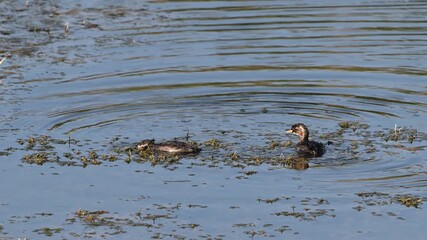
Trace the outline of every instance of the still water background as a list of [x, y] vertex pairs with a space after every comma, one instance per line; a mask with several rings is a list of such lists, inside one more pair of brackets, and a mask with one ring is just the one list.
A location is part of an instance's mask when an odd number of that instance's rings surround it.
[[[65, 239], [85, 238], [130, 239], [142, 238], [235, 239], [255, 238], [300, 239], [422, 239], [426, 233], [425, 206], [407, 207], [395, 200], [401, 195], [414, 196], [424, 201], [427, 196], [426, 160], [427, 62], [427, 1], [415, 1], [141, 1], [7, 1], [0, 1], [0, 55], [9, 57], [0, 66], [0, 150], [4, 149], [0, 161], [0, 237], [17, 237]], [[177, 166], [170, 168], [143, 163], [120, 161], [82, 168], [55, 164], [31, 165], [20, 160], [29, 153], [16, 141], [40, 134], [65, 140], [78, 138], [83, 154], [92, 149], [109, 153], [116, 138], [123, 146], [148, 138], [164, 140], [189, 137], [200, 144], [214, 137], [230, 147], [218, 151], [206, 147], [200, 156], [181, 159]], [[353, 121], [370, 126], [366, 130], [347, 131], [327, 149], [325, 156], [310, 160], [308, 169], [302, 171], [283, 166], [264, 164], [253, 166], [233, 167], [228, 154], [233, 152], [243, 157], [264, 155], [271, 158], [292, 154], [294, 149], [288, 147], [265, 151], [271, 141], [297, 141], [294, 137], [285, 135], [283, 131], [294, 123], [302, 122], [308, 125], [313, 139], [324, 141], [321, 136], [338, 130], [341, 121]], [[382, 134], [394, 129], [418, 129], [415, 141], [386, 142]], [[109, 211], [99, 225], [81, 219], [75, 213], [80, 209], [91, 211]], [[60, 158], [69, 148], [66, 144], [56, 150]], [[211, 157], [216, 159], [213, 164], [204, 164]]]

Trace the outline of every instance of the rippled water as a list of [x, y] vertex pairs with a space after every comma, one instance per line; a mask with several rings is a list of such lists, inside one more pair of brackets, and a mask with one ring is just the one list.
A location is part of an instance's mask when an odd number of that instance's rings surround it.
[[[233, 239], [237, 238], [340, 239], [423, 239], [425, 214], [424, 205], [409, 208], [398, 203], [398, 196], [406, 194], [425, 201], [427, 194], [426, 182], [427, 74], [427, 5], [425, 1], [280, 1], [129, 1], [118, 4], [114, 1], [72, 1], [0, 1], [0, 56], [9, 56], [0, 66], [0, 144], [1, 158], [0, 237], [50, 238], [46, 228], [54, 229], [52, 238], [113, 238], [128, 239], [156, 237], [167, 238], [206, 238]], [[104, 162], [99, 166], [69, 167], [56, 164], [30, 165], [20, 160], [29, 152], [17, 143], [17, 139], [46, 134], [64, 140], [71, 138], [81, 141], [75, 147], [85, 153], [92, 149], [109, 153], [117, 139], [121, 146], [147, 138], [163, 140], [187, 137], [201, 143], [213, 138], [228, 146], [220, 149], [205, 147], [200, 156], [181, 159], [177, 165], [164, 167], [144, 163]], [[232, 152], [244, 160], [256, 156], [275, 158], [292, 154], [292, 147], [268, 148], [271, 141], [297, 141], [294, 137], [285, 135], [284, 130], [299, 121], [308, 125], [314, 139], [332, 143], [323, 157], [309, 160], [309, 169], [302, 171], [266, 162], [258, 165], [229, 159]], [[386, 136], [396, 125], [396, 130], [418, 129], [415, 140], [385, 141]], [[75, 215], [80, 208], [91, 211], [108, 211], [98, 226]], [[370, 128], [340, 129], [339, 122], [355, 121]], [[56, 149], [61, 159], [71, 149], [65, 144]], [[163, 215], [153, 222], [149, 217], [154, 214]]]

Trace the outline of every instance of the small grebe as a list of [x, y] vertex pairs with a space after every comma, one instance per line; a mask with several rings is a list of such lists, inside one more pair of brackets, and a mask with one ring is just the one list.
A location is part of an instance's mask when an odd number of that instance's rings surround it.
[[318, 157], [322, 156], [325, 152], [325, 148], [323, 144], [319, 142], [311, 141], [310, 142], [308, 138], [309, 136], [309, 132], [307, 128], [304, 124], [300, 123], [293, 125], [290, 130], [287, 130], [286, 133], [291, 133], [299, 136], [300, 140], [300, 142], [296, 144], [295, 148], [299, 156], [300, 155], [301, 155], [309, 157]]
[[174, 140], [175, 141], [168, 141], [160, 143], [155, 143], [155, 139], [146, 139], [137, 144], [137, 149], [140, 151], [150, 150], [160, 152], [164, 152], [176, 154], [196, 154], [200, 152], [202, 150], [194, 143], [190, 143], [178, 141]]

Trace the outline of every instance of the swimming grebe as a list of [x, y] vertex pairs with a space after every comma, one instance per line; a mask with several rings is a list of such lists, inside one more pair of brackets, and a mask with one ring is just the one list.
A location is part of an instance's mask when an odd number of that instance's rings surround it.
[[309, 141], [309, 132], [307, 128], [304, 124], [300, 123], [293, 125], [290, 130], [287, 130], [286, 133], [291, 133], [299, 136], [300, 140], [300, 142], [296, 144], [295, 148], [299, 156], [300, 155], [301, 155], [309, 157], [318, 157], [322, 156], [325, 152], [325, 148], [323, 144], [319, 142], [311, 141]]
[[137, 149], [140, 151], [150, 150], [159, 152], [163, 152], [177, 154], [196, 154], [200, 152], [202, 150], [194, 143], [190, 143], [178, 141], [174, 140], [175, 141], [168, 141], [160, 143], [155, 143], [155, 139], [146, 139], [137, 144]]

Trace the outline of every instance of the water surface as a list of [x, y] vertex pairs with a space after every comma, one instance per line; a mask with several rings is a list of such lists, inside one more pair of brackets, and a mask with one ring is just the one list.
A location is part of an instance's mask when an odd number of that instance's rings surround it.
[[[426, 190], [426, 102], [427, 4], [423, 1], [320, 1], [125, 1], [119, 4], [112, 1], [49, 1], [0, 1], [0, 55], [8, 57], [0, 66], [0, 161], [0, 190], [0, 237], [28, 237], [32, 239], [118, 238], [123, 239], [147, 238], [232, 239], [240, 238], [333, 239], [423, 239]], [[124, 153], [117, 155], [118, 161], [101, 160], [101, 164], [82, 167], [80, 159], [94, 149], [99, 154], [114, 154], [113, 150], [149, 138], [164, 140], [187, 137], [201, 144], [203, 151], [197, 157], [185, 157], [172, 164], [153, 164], [141, 161], [135, 155], [128, 164]], [[297, 138], [283, 134], [285, 130], [298, 121], [308, 125], [313, 139], [332, 143], [323, 157], [309, 160], [307, 168], [286, 164], [282, 161], [295, 152], [286, 142]], [[52, 162], [41, 165], [29, 164], [22, 160], [26, 155], [45, 151], [38, 145], [28, 150], [28, 138], [44, 135], [66, 141], [52, 143], [54, 155]], [[417, 208], [400, 203], [401, 196], [409, 196], [421, 201]], [[77, 166], [65, 166], [59, 161], [66, 161], [65, 153], [72, 153]], [[202, 143], [214, 138], [222, 144], [218, 149]], [[386, 138], [395, 130], [405, 138], [396, 141]], [[413, 142], [407, 139], [410, 130], [417, 129]], [[83, 209], [92, 212], [93, 220], [82, 214]], [[350, 128], [343, 128], [345, 120], [355, 122]], [[277, 141], [282, 146], [270, 147]]]

